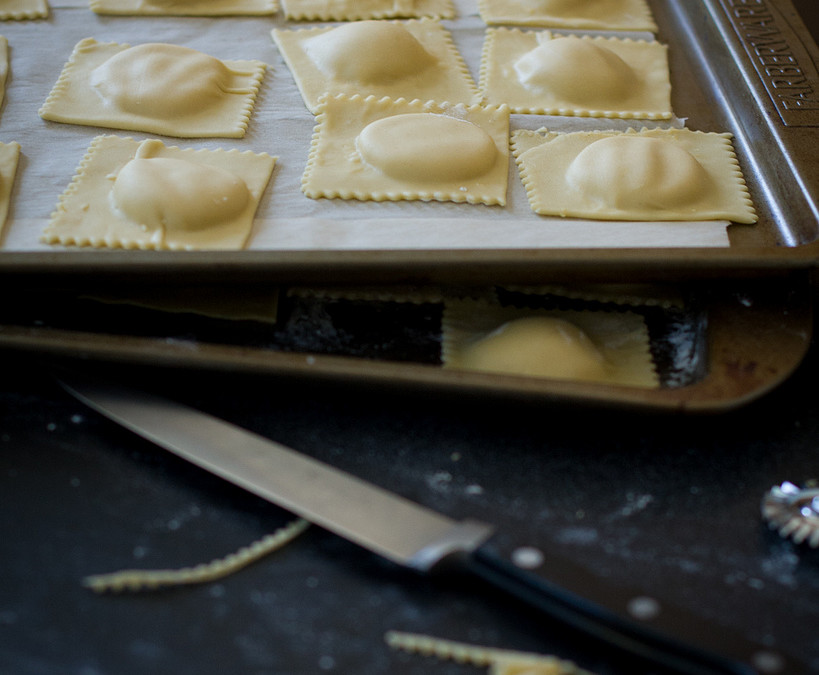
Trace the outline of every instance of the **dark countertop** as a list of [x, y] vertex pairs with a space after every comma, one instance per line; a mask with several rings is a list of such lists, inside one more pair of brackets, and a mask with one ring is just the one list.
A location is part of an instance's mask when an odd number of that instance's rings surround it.
[[[315, 527], [281, 551], [215, 583], [140, 594], [97, 595], [81, 585], [83, 576], [128, 567], [163, 568], [190, 566], [224, 556], [288, 522], [290, 515], [189, 465], [96, 415], [61, 390], [34, 357], [1, 353], [0, 408], [0, 552], [0, 672], [10, 675], [208, 674], [423, 673], [446, 675], [486, 672], [478, 667], [395, 652], [384, 644], [385, 630], [417, 632], [486, 646], [559, 654], [599, 673], [623, 672], [606, 653], [503, 599], [466, 584], [409, 573]], [[738, 410], [712, 416], [660, 414], [555, 404], [518, 404], [498, 398], [458, 400], [450, 396], [220, 373], [121, 367], [114, 375], [154, 382], [159, 389], [452, 516], [477, 518], [497, 525], [502, 545], [530, 544], [569, 558], [760, 641], [772, 639], [819, 671], [819, 553], [782, 539], [760, 521], [761, 496], [775, 483], [819, 479], [819, 408], [815, 394], [819, 356], [814, 348], [797, 373], [776, 390]]]
[[[97, 595], [82, 586], [83, 576], [129, 567], [172, 568], [194, 565], [227, 555], [290, 521], [291, 515], [191, 466], [96, 415], [65, 393], [35, 357], [0, 351], [0, 673], [4, 675], [235, 675], [394, 674], [465, 675], [486, 669], [391, 651], [383, 641], [387, 629], [417, 632], [480, 645], [561, 655], [601, 674], [627, 672], [608, 653], [479, 588], [404, 571], [316, 527], [280, 551], [219, 582], [142, 594]], [[117, 374], [155, 382], [158, 388], [455, 517], [475, 517], [497, 525], [503, 545], [528, 544], [559, 553], [663, 600], [678, 603], [701, 617], [764, 642], [770, 640], [806, 661], [808, 670], [819, 672], [819, 553], [781, 538], [763, 525], [759, 509], [762, 496], [774, 483], [819, 479], [819, 411], [816, 394], [819, 354], [815, 346], [797, 373], [775, 391], [738, 410], [714, 416], [651, 414], [555, 404], [521, 405], [495, 398], [464, 400], [422, 393], [166, 369], [118, 369]], [[818, 16], [813, 0], [793, 1], [815, 36]]]

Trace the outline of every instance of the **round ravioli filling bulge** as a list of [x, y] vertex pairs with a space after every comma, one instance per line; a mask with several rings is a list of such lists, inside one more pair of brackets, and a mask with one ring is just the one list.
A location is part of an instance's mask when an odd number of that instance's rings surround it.
[[520, 82], [525, 88], [538, 93], [546, 93], [580, 105], [606, 107], [631, 95], [638, 81], [633, 69], [619, 56], [611, 50], [576, 36], [566, 36], [548, 40], [521, 56], [514, 64], [514, 69]]
[[484, 175], [493, 167], [497, 156], [497, 149], [493, 140], [485, 130], [469, 121], [435, 113], [406, 113], [383, 118], [369, 124], [361, 131], [356, 140], [356, 148], [365, 162], [391, 178], [415, 182], [445, 182], [465, 180]]
[[338, 81], [376, 84], [389, 82], [422, 72], [437, 62], [436, 57], [429, 53], [414, 35], [400, 24], [375, 19], [348, 23], [306, 40], [304, 46], [306, 54], [324, 74]]
[[250, 199], [250, 193], [244, 181], [233, 173], [219, 167], [174, 158], [156, 157], [141, 158], [137, 157], [126, 164], [117, 175], [111, 193], [112, 205], [128, 219], [151, 230], [162, 229], [169, 231], [201, 231], [231, 221], [244, 210]]
[[111, 57], [92, 71], [89, 83], [106, 104], [119, 110], [148, 117], [165, 118], [187, 115], [214, 104], [230, 92], [231, 71], [221, 60], [192, 49], [172, 44], [148, 43], [127, 48]]
[[624, 135], [598, 139], [578, 153], [567, 169], [566, 178], [568, 185], [582, 193], [607, 205], [622, 209], [682, 209], [696, 203], [711, 187], [710, 177], [705, 169], [690, 152], [670, 141], [658, 138]]
[[606, 375], [608, 364], [603, 355], [586, 333], [576, 325], [563, 319], [552, 317], [525, 317], [507, 322], [467, 347], [462, 354], [462, 365], [468, 369], [499, 373], [581, 380], [600, 380]]

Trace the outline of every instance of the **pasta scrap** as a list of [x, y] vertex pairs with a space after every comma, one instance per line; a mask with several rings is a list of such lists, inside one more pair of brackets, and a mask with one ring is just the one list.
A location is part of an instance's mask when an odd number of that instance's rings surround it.
[[269, 554], [281, 548], [305, 531], [309, 523], [303, 519], [296, 519], [284, 527], [269, 535], [223, 558], [193, 567], [163, 570], [123, 570], [112, 573], [88, 576], [83, 581], [83, 585], [98, 593], [152, 590], [173, 586], [197, 584], [211, 582], [228, 576]]
[[438, 638], [427, 635], [395, 631], [388, 631], [385, 636], [385, 641], [391, 648], [482, 667], [489, 667], [489, 675], [592, 675], [587, 671], [582, 669], [572, 662], [548, 655], [486, 647]]

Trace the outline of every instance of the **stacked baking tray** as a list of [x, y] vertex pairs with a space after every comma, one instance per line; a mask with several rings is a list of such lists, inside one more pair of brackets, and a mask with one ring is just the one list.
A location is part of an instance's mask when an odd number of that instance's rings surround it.
[[[657, 38], [669, 45], [673, 110], [688, 128], [730, 133], [759, 217], [758, 224], [727, 227], [727, 245], [689, 245], [584, 239], [554, 244], [515, 239], [514, 248], [504, 244], [504, 237], [425, 244], [398, 238], [326, 244], [320, 239], [284, 243], [261, 236], [262, 245], [234, 253], [71, 250], [52, 249], [35, 242], [39, 231], [97, 129], [44, 123], [36, 114], [75, 42], [85, 37], [134, 43], [165, 38], [225, 58], [257, 58], [271, 65], [259, 98], [259, 109], [245, 139], [196, 144], [211, 147], [238, 147], [277, 154], [275, 128], [284, 121], [309, 137], [314, 122], [298, 101], [290, 75], [269, 38], [271, 28], [287, 24], [282, 16], [250, 19], [156, 19], [95, 16], [84, 3], [53, 4], [49, 20], [3, 24], [11, 46], [11, 72], [0, 127], [3, 141], [20, 141], [24, 157], [0, 256], [0, 272], [48, 295], [56, 287], [76, 287], [79, 297], [105, 283], [199, 285], [232, 283], [238, 288], [326, 284], [498, 289], [517, 284], [672, 283], [687, 300], [687, 319], [700, 357], [695, 372], [652, 393], [627, 388], [450, 372], [435, 365], [332, 351], [324, 354], [273, 344], [246, 348], [198, 340], [196, 350], [175, 348], [176, 343], [143, 336], [111, 336], [74, 325], [68, 330], [43, 318], [4, 325], [0, 338], [6, 346], [159, 362], [249, 369], [380, 381], [439, 388], [668, 407], [719, 409], [748, 400], [781, 380], [797, 365], [809, 343], [811, 325], [806, 276], [819, 260], [819, 213], [816, 196], [819, 185], [819, 85], [817, 47], [789, 0], [746, 2], [724, 0], [684, 3], [656, 0], [650, 4], [659, 28]], [[459, 3], [459, 17], [448, 23], [475, 77], [482, 28], [472, 3]], [[265, 208], [276, 208], [277, 189], [298, 184], [306, 155], [282, 158], [258, 218], [265, 222]], [[425, 204], [409, 214], [419, 220], [452, 214], [451, 205]], [[513, 193], [511, 215], [527, 223], [536, 218]], [[326, 204], [324, 214], [360, 217], [346, 205]], [[288, 108], [268, 113], [286, 96]], [[511, 173], [511, 190], [522, 190]], [[766, 326], [763, 336], [753, 327]]]

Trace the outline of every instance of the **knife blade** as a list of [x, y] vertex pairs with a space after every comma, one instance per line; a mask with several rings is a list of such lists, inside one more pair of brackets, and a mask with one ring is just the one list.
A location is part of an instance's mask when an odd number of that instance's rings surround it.
[[457, 571], [485, 583], [607, 647], [634, 667], [688, 674], [757, 674], [794, 673], [806, 670], [796, 659], [719, 626], [709, 626], [702, 618], [604, 578], [556, 554], [522, 546], [512, 555], [502, 555], [493, 543], [493, 526], [472, 519], [455, 520], [252, 432], [191, 407], [146, 391], [74, 373], [57, 375], [61, 386], [84, 404], [149, 441], [221, 477], [399, 565], [426, 574]]

